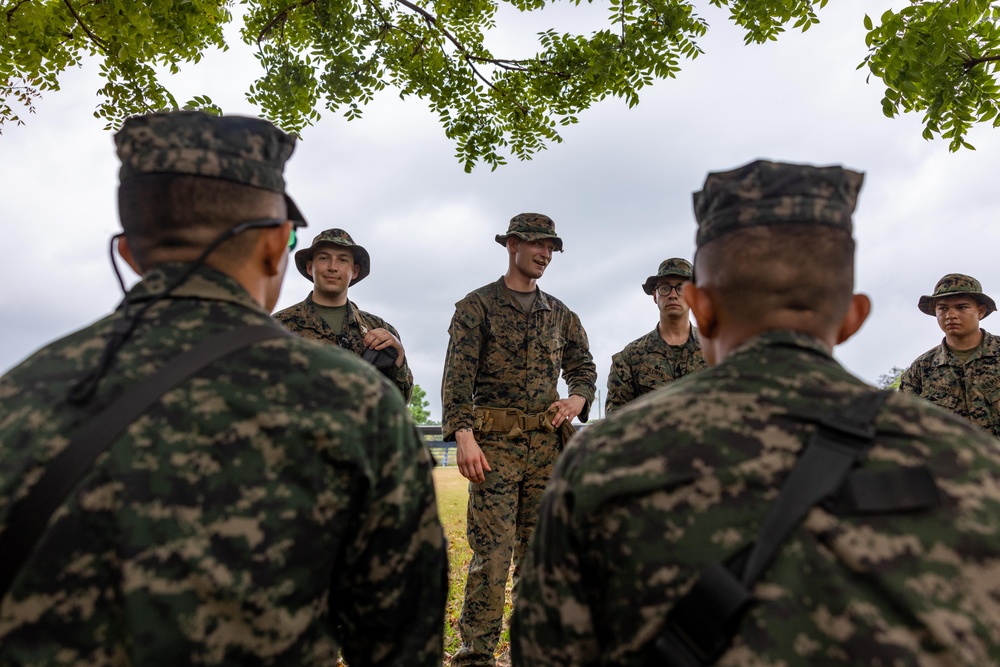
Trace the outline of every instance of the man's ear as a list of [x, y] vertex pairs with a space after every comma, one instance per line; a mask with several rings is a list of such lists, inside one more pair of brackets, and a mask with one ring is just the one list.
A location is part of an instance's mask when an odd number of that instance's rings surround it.
[[356, 263], [353, 265], [352, 280], [357, 278], [360, 273], [360, 265]]
[[122, 234], [118, 236], [117, 247], [119, 254], [134, 272], [141, 277], [143, 275], [143, 271], [136, 260], [130, 246], [126, 236]]
[[683, 297], [694, 315], [700, 334], [706, 338], [716, 338], [718, 326], [718, 318], [712, 296], [705, 288], [698, 287], [694, 282], [689, 282], [684, 285]]
[[263, 228], [258, 238], [257, 251], [263, 269], [268, 277], [274, 276], [283, 270], [282, 260], [288, 253], [288, 242], [291, 232], [292, 226], [291, 222], [286, 222], [277, 227]]
[[837, 333], [836, 344], [838, 345], [846, 341], [856, 333], [867, 319], [870, 314], [872, 305], [870, 298], [864, 294], [854, 294], [852, 298], [847, 312], [842, 320]]

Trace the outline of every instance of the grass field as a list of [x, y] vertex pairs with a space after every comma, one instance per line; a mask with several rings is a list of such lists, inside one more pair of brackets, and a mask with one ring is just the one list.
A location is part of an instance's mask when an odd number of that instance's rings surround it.
[[[468, 494], [468, 481], [459, 474], [457, 467], [436, 467], [433, 473], [440, 517], [448, 540], [449, 564], [449, 593], [446, 614], [445, 641], [446, 666], [450, 657], [460, 645], [457, 625], [462, 603], [468, 565], [471, 555], [466, 536], [466, 513]], [[509, 652], [508, 633], [505, 627], [497, 648], [497, 667], [509, 666], [508, 650]], [[505, 615], [510, 613], [510, 581], [508, 581]]]

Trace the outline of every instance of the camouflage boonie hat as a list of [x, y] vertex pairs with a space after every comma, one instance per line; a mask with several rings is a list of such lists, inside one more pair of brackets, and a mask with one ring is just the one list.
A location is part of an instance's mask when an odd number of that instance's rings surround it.
[[563, 252], [563, 241], [555, 233], [554, 221], [546, 215], [535, 213], [522, 213], [513, 217], [510, 221], [507, 233], [502, 235], [498, 234], [495, 239], [498, 244], [506, 246], [507, 239], [511, 236], [528, 241], [533, 241], [543, 239], [552, 239], [556, 246], [556, 251]]
[[973, 297], [977, 302], [986, 306], [986, 312], [984, 318], [998, 309], [994, 300], [982, 292], [981, 282], [970, 276], [956, 273], [943, 276], [936, 284], [933, 294], [921, 296], [918, 302], [918, 308], [926, 314], [935, 316], [935, 300], [939, 297], [960, 295], [965, 294]]
[[659, 278], [672, 275], [685, 278], [689, 281], [692, 277], [692, 264], [683, 258], [671, 258], [661, 262], [656, 275], [650, 276], [645, 281], [642, 286], [644, 292], [648, 295], [652, 295], [654, 291]]
[[122, 183], [140, 175], [156, 173], [182, 174], [222, 179], [284, 194], [288, 210], [288, 218], [305, 226], [306, 222], [298, 208], [285, 191], [283, 168], [293, 151], [296, 138], [281, 131], [267, 120], [238, 116], [214, 116], [198, 111], [178, 111], [135, 116], [127, 119], [114, 138], [121, 163], [119, 179]]
[[852, 233], [853, 227], [851, 218], [863, 180], [864, 174], [835, 166], [822, 167], [757, 160], [734, 170], [708, 174], [702, 190], [693, 194], [694, 211], [698, 226], [696, 245], [700, 247], [726, 234], [754, 226], [789, 223], [825, 225]]
[[359, 273], [357, 277], [352, 279], [348, 286], [352, 286], [370, 274], [370, 256], [365, 248], [356, 244], [347, 232], [341, 229], [335, 228], [323, 231], [313, 239], [312, 246], [296, 251], [295, 256], [295, 263], [298, 271], [312, 283], [313, 279], [307, 272], [306, 265], [312, 258], [321, 245], [334, 245], [349, 248], [354, 256], [355, 263], [359, 265]]

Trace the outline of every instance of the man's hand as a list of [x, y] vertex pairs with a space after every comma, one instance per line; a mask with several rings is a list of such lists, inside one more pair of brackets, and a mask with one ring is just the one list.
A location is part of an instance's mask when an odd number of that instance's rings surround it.
[[365, 347], [380, 350], [389, 347], [395, 348], [398, 354], [395, 363], [396, 368], [401, 367], [404, 361], [405, 351], [400, 340], [385, 328], [376, 328], [368, 331], [363, 340]]
[[576, 395], [572, 395], [567, 398], [558, 400], [549, 406], [549, 410], [555, 410], [555, 414], [552, 420], [553, 426], [558, 429], [564, 421], [571, 421], [581, 413], [586, 403], [583, 397]]
[[491, 471], [491, 467], [475, 438], [471, 429], [460, 429], [455, 432], [457, 460], [460, 473], [472, 483], [481, 483], [485, 481], [485, 471]]

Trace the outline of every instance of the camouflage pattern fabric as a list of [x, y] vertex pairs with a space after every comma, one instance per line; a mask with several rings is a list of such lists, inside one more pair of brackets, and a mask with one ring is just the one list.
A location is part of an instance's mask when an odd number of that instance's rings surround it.
[[121, 162], [120, 181], [124, 182], [135, 176], [151, 173], [174, 173], [219, 178], [282, 193], [286, 192], [282, 170], [294, 149], [295, 137], [285, 133], [264, 119], [236, 116], [215, 117], [200, 111], [178, 111], [130, 117], [115, 136], [117, 152]]
[[559, 300], [540, 290], [531, 314], [524, 314], [510, 296], [502, 279], [473, 291], [458, 303], [449, 328], [449, 342], [442, 385], [443, 436], [446, 441], [453, 440], [455, 430], [474, 426], [473, 406], [516, 408], [528, 413], [544, 412], [558, 398], [557, 383], [561, 371], [570, 394], [584, 397], [586, 404], [578, 419], [586, 423], [596, 391], [596, 368], [590, 353], [587, 335], [578, 317]]
[[708, 174], [702, 190], [693, 194], [694, 212], [699, 225], [696, 238], [698, 248], [723, 235], [745, 228], [763, 225], [796, 223], [806, 221], [853, 232], [852, 216], [864, 175], [838, 166], [818, 167], [807, 165], [793, 165], [758, 160], [733, 170]]
[[613, 355], [607, 386], [605, 413], [609, 414], [636, 398], [692, 373], [708, 367], [702, 355], [696, 327], [692, 326], [688, 341], [682, 346], [671, 346], [662, 339], [657, 329], [631, 342], [621, 351]]
[[[453, 440], [456, 429], [474, 426], [473, 405], [519, 409], [527, 413], [543, 412], [558, 398], [557, 383], [561, 371], [570, 393], [584, 397], [586, 404], [578, 419], [586, 421], [596, 390], [596, 369], [591, 356], [587, 337], [578, 317], [557, 299], [540, 291], [530, 314], [523, 313], [514, 302], [502, 279], [476, 290], [457, 303], [449, 331], [450, 338], [442, 385], [444, 440]], [[495, 665], [493, 653], [501, 631], [505, 585], [513, 555], [515, 585], [535, 520], [538, 502], [560, 449], [559, 434], [535, 430], [512, 439], [500, 434], [474, 434], [492, 467], [483, 484], [471, 484], [466, 534], [473, 552], [459, 626], [464, 643], [451, 665]]]
[[[281, 323], [286, 329], [307, 339], [320, 341], [347, 349], [360, 357], [365, 352], [364, 337], [359, 316], [368, 329], [384, 328], [401, 340], [397, 330], [390, 324], [377, 316], [357, 308], [356, 304], [349, 301], [344, 320], [343, 341], [340, 334], [335, 333], [316, 310], [311, 292], [304, 301], [275, 313], [273, 317]], [[407, 403], [412, 395], [414, 379], [405, 356], [402, 365], [388, 369], [387, 377], [396, 385]]]
[[[511, 623], [512, 664], [516, 666], [639, 666], [672, 605], [708, 563], [726, 558], [754, 538], [761, 522], [819, 419], [856, 396], [876, 391], [845, 371], [816, 340], [803, 334], [776, 331], [749, 340], [718, 365], [641, 398], [574, 438], [559, 460], [544, 499]], [[877, 437], [863, 468], [870, 469], [925, 463], [936, 477], [943, 503], [924, 512], [839, 516], [815, 507], [787, 539], [754, 589], [758, 601], [747, 613], [733, 643], [717, 665], [984, 665], [1000, 663], [1000, 497], [1000, 449], [993, 438], [931, 404], [893, 392], [877, 418]]]
[[[440, 665], [442, 658], [447, 559], [431, 478], [432, 462], [397, 391], [369, 365], [335, 348], [296, 338], [261, 342], [215, 363], [172, 390], [113, 443], [55, 515], [31, 559], [0, 604], [0, 665], [333, 665], [340, 650], [350, 665]], [[73, 408], [64, 401], [70, 385], [95, 365], [106, 335], [125, 314], [119, 311], [40, 350], [0, 380], [0, 526], [4, 526], [12, 500], [24, 494], [80, 423], [180, 352], [221, 331], [270, 322], [269, 317], [236, 281], [204, 266], [147, 312], [88, 404]], [[131, 310], [161, 293], [186, 265], [166, 265], [151, 271], [130, 291]]]
[[945, 342], [918, 357], [900, 377], [900, 391], [921, 397], [959, 416], [967, 419], [995, 436], [1000, 437], [1000, 338], [983, 330], [983, 341], [965, 364], [948, 348]]

